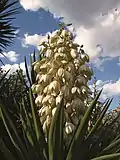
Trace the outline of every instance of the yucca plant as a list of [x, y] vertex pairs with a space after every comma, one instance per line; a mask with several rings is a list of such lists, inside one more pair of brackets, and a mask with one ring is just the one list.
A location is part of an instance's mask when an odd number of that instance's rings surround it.
[[[108, 159], [118, 160], [120, 157], [119, 149], [120, 145], [120, 139], [119, 135], [113, 132], [114, 125], [119, 118], [119, 115], [113, 119], [109, 124], [107, 120], [102, 121], [106, 115], [107, 110], [112, 100], [109, 100], [105, 103], [101, 112], [96, 119], [93, 127], [89, 131], [89, 121], [91, 121], [91, 115], [95, 113], [93, 111], [98, 101], [101, 91], [90, 104], [82, 118], [79, 122], [69, 143], [66, 138], [64, 132], [65, 123], [64, 122], [65, 117], [64, 114], [64, 104], [63, 99], [58, 106], [56, 111], [53, 117], [50, 127], [48, 131], [47, 137], [43, 130], [43, 125], [40, 120], [39, 114], [38, 113], [38, 109], [35, 103], [35, 98], [30, 88], [29, 93], [28, 103], [26, 106], [26, 100], [23, 96], [22, 102], [18, 104], [15, 100], [16, 107], [19, 111], [19, 116], [20, 126], [22, 133], [17, 131], [18, 130], [12, 121], [10, 115], [8, 114], [6, 106], [3, 105], [2, 100], [0, 103], [0, 113], [7, 132], [9, 136], [10, 142], [6, 141], [3, 137], [0, 138], [1, 142], [0, 149], [3, 154], [4, 152], [5, 160], [17, 160], [15, 159], [24, 160], [42, 159], [49, 160], [72, 160], [76, 159], [89, 160], [100, 160], [105, 159], [110, 160]], [[30, 76], [28, 80], [31, 80]], [[26, 68], [27, 72], [29, 70]], [[29, 103], [29, 108], [28, 106]]]
[[[56, 108], [54, 113], [49, 120], [46, 115], [44, 121], [42, 121], [42, 115], [39, 114], [42, 107], [42, 103], [36, 103], [36, 99], [40, 93], [43, 93], [43, 88], [36, 79], [43, 77], [43, 74], [48, 74], [45, 69], [49, 70], [55, 62], [53, 57], [51, 60], [51, 66], [46, 66], [50, 59], [49, 58], [55, 54], [45, 48], [50, 49], [48, 45], [46, 47], [46, 43], [43, 43], [44, 47], [39, 57], [38, 63], [35, 59], [35, 51], [33, 57], [31, 57], [31, 64], [35, 63], [31, 67], [31, 76], [29, 76], [26, 59], [25, 60], [26, 71], [27, 77], [30, 83], [30, 88], [26, 87], [27, 98], [23, 96], [21, 102], [18, 103], [14, 98], [14, 103], [18, 111], [19, 117], [19, 124], [20, 130], [16, 127], [14, 123], [11, 119], [11, 115], [10, 115], [7, 110], [8, 105], [4, 105], [2, 100], [0, 100], [0, 114], [5, 127], [9, 137], [9, 141], [0, 136], [1, 143], [0, 150], [4, 155], [5, 160], [34, 160], [32, 159], [40, 160], [38, 159], [45, 160], [103, 160], [108, 159], [118, 160], [120, 157], [120, 137], [117, 131], [118, 127], [113, 130], [114, 126], [119, 118], [119, 114], [109, 122], [106, 118], [106, 113], [112, 101], [113, 100], [108, 100], [102, 105], [101, 110], [98, 114], [94, 119], [93, 125], [89, 128], [89, 122], [93, 121], [92, 117], [94, 116], [94, 109], [98, 109], [98, 101], [102, 91], [102, 89], [89, 104], [82, 103], [78, 104], [78, 100], [76, 105], [85, 108], [84, 113], [83, 111], [80, 117], [78, 113], [77, 121], [78, 121], [73, 130], [72, 129], [72, 122], [68, 122], [66, 127], [66, 116], [65, 112], [66, 106], [66, 96], [63, 94], [58, 104], [55, 103], [55, 106], [51, 109]], [[69, 63], [69, 57], [73, 67], [72, 74], [70, 70], [66, 70], [71, 67], [65, 64], [63, 69], [60, 75], [63, 74], [62, 78], [64, 78], [64, 83], [69, 76], [76, 80], [75, 75], [79, 75], [86, 77], [84, 80], [87, 88], [87, 81], [91, 76], [91, 70], [83, 63], [87, 61], [89, 57], [85, 54], [82, 61], [81, 60], [77, 53], [77, 45], [73, 44], [71, 38], [70, 43], [70, 47], [74, 45], [74, 52], [67, 51], [68, 57], [64, 55], [65, 53], [63, 47], [61, 50], [62, 53], [56, 54], [57, 61], [61, 63], [61, 57], [66, 59], [67, 63]], [[79, 90], [81, 86], [74, 86], [73, 80], [72, 83], [69, 79], [71, 89], [75, 87], [74, 91]], [[58, 44], [56, 42], [60, 35], [58, 35], [52, 39], [56, 46], [56, 48]], [[32, 85], [33, 83], [35, 87], [38, 83], [40, 85], [39, 92], [36, 92], [36, 89]], [[64, 31], [64, 28], [58, 30], [64, 35], [69, 32]], [[45, 122], [50, 125], [44, 131], [44, 124]], [[71, 98], [81, 98], [78, 93]], [[68, 43], [71, 36], [69, 33], [70, 37], [66, 36]], [[79, 63], [82, 62], [82, 71], [80, 75], [81, 67]], [[77, 65], [73, 58], [78, 59]], [[80, 46], [80, 50], [83, 54], [84, 53]], [[41, 77], [36, 76], [39, 72]], [[57, 78], [55, 73], [53, 79]], [[47, 39], [51, 41], [49, 35]], [[46, 50], [48, 58], [46, 60]], [[57, 77], [58, 73], [59, 68], [57, 68]], [[84, 101], [87, 96], [85, 93], [86, 97], [82, 99]], [[52, 69], [55, 71], [55, 65]], [[60, 94], [55, 89], [58, 95], [55, 98]], [[61, 90], [62, 85], [58, 88]], [[72, 131], [71, 136], [68, 134]], [[52, 46], [54, 50], [55, 49], [53, 44]], [[49, 85], [49, 80], [46, 85]], [[74, 105], [77, 113], [76, 106]], [[54, 85], [52, 90], [54, 91]], [[38, 64], [35, 68], [36, 63]], [[59, 45], [64, 45], [60, 43]], [[68, 72], [70, 73], [68, 77]], [[35, 92], [33, 95], [33, 90]], [[70, 111], [70, 116], [72, 113]], [[57, 66], [59, 65], [57, 62]], [[34, 68], [36, 72], [34, 72]], [[50, 84], [52, 83], [50, 80]], [[52, 92], [48, 93], [51, 94]]]

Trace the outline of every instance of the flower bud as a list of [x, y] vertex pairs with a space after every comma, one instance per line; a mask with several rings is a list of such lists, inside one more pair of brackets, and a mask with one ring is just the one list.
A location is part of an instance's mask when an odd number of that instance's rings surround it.
[[86, 84], [87, 83], [86, 78], [80, 75], [79, 75], [76, 80], [79, 84]]
[[64, 69], [63, 68], [59, 68], [57, 73], [59, 77], [63, 77], [64, 75]]
[[69, 31], [68, 30], [68, 35], [71, 40], [73, 38], [73, 34]]
[[71, 119], [74, 125], [77, 125], [79, 122], [79, 118], [75, 115], [77, 114], [73, 113], [71, 115]]
[[75, 128], [73, 124], [71, 123], [66, 122], [65, 127], [65, 131], [67, 134], [71, 134], [74, 130]]
[[72, 58], [76, 58], [78, 54], [77, 51], [78, 50], [73, 49], [72, 48], [70, 53], [72, 57]]
[[64, 37], [68, 36], [68, 31], [66, 30], [62, 30], [61, 36]]
[[86, 54], [82, 54], [81, 57], [84, 62], [89, 62], [89, 56]]
[[56, 107], [52, 109], [52, 115], [53, 117], [57, 109], [57, 107]]
[[47, 127], [46, 120], [43, 124], [43, 129], [44, 133], [47, 133], [48, 129]]
[[64, 97], [69, 98], [70, 94], [70, 91], [69, 86], [65, 85], [61, 88], [61, 92], [63, 96], [64, 94]]
[[76, 109], [82, 107], [84, 103], [83, 104], [82, 100], [79, 99], [81, 98], [76, 98], [72, 100], [72, 107]]
[[34, 71], [38, 73], [40, 70], [39, 62], [37, 62], [34, 66]]
[[71, 91], [73, 94], [76, 93], [77, 89], [77, 87], [73, 87], [71, 90]]
[[72, 76], [71, 73], [70, 73], [67, 71], [65, 71], [65, 78], [67, 81], [72, 80]]
[[67, 103], [66, 106], [66, 111], [69, 113], [73, 112], [72, 111], [72, 107], [70, 103]]

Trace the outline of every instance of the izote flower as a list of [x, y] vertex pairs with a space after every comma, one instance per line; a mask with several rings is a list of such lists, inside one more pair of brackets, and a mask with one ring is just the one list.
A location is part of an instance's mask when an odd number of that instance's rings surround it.
[[[51, 120], [55, 113], [57, 106], [61, 102], [62, 98], [63, 98], [65, 109], [64, 107], [65, 119], [66, 123], [65, 128], [66, 133], [68, 134], [72, 133], [74, 129], [74, 125], [77, 125], [78, 117], [79, 114], [84, 114], [85, 111], [87, 107], [85, 103], [90, 95], [90, 89], [89, 89], [87, 84], [93, 73], [92, 69], [85, 64], [90, 61], [89, 60], [89, 56], [83, 52], [83, 49], [81, 50], [79, 45], [75, 43], [74, 42], [72, 34], [70, 31], [62, 28], [58, 30], [49, 36], [48, 42], [45, 41], [40, 44], [43, 45], [42, 49], [43, 50], [39, 53], [43, 55], [43, 58], [40, 62], [39, 60], [33, 64], [34, 66], [34, 70], [37, 74], [36, 79], [36, 84], [33, 84], [32, 88], [33, 92], [33, 93], [37, 94], [37, 98], [36, 98], [35, 102], [39, 108], [39, 114], [43, 124], [43, 128], [45, 132], [47, 126], [48, 127], [49, 127]], [[71, 123], [74, 122], [74, 124]], [[74, 112], [74, 117], [73, 115]]]

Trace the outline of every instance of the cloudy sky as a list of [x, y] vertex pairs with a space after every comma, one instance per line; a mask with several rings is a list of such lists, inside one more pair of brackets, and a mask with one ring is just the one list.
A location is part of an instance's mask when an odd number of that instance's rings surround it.
[[104, 91], [102, 97], [104, 99], [108, 97], [114, 97], [112, 107], [117, 107], [120, 99], [120, 1], [118, 0], [60, 0], [20, 0], [21, 10], [21, 14], [17, 15], [16, 20], [12, 23], [21, 28], [15, 32], [19, 32], [19, 37], [16, 38], [13, 46], [7, 49], [4, 53], [7, 58], [4, 58], [1, 54], [0, 57], [6, 65], [2, 68], [7, 69], [11, 68], [11, 72], [15, 71], [19, 64], [24, 71], [24, 56], [26, 56], [29, 62], [29, 56], [33, 51], [35, 47], [37, 52], [37, 47], [41, 40], [43, 40], [46, 33], [54, 31], [58, 28], [58, 22], [63, 21], [66, 23], [71, 23], [74, 25], [70, 28], [76, 36], [75, 41], [80, 44], [84, 44], [84, 49], [91, 58], [91, 65], [94, 70], [95, 75], [97, 79], [97, 84], [98, 88], [103, 87]]

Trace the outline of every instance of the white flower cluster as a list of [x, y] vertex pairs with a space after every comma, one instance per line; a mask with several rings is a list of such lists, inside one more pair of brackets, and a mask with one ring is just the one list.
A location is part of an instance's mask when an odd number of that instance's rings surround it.
[[89, 60], [89, 56], [83, 52], [82, 48], [77, 44], [73, 42], [73, 40], [72, 33], [69, 31], [64, 29], [60, 29], [55, 32], [53, 36], [49, 37], [48, 38], [48, 42], [42, 42], [42, 54], [44, 54], [44, 58], [40, 61], [38, 61], [33, 64], [34, 66], [34, 70], [37, 74], [36, 78], [36, 82], [37, 83], [32, 86], [33, 93], [37, 94], [37, 98], [36, 98], [35, 102], [39, 108], [39, 113], [43, 126], [44, 132], [48, 126], [49, 128], [50, 122], [52, 117], [55, 113], [57, 105], [61, 102], [62, 98], [64, 99], [64, 109], [66, 125], [65, 124], [66, 128], [65, 130], [67, 134], [71, 133], [72, 132], [74, 127], [78, 122], [78, 118], [80, 114], [84, 115], [85, 109], [86, 111], [85, 103], [84, 103], [87, 99], [91, 92], [87, 84], [88, 81], [90, 80], [93, 73], [92, 69], [85, 64], [90, 61]]

